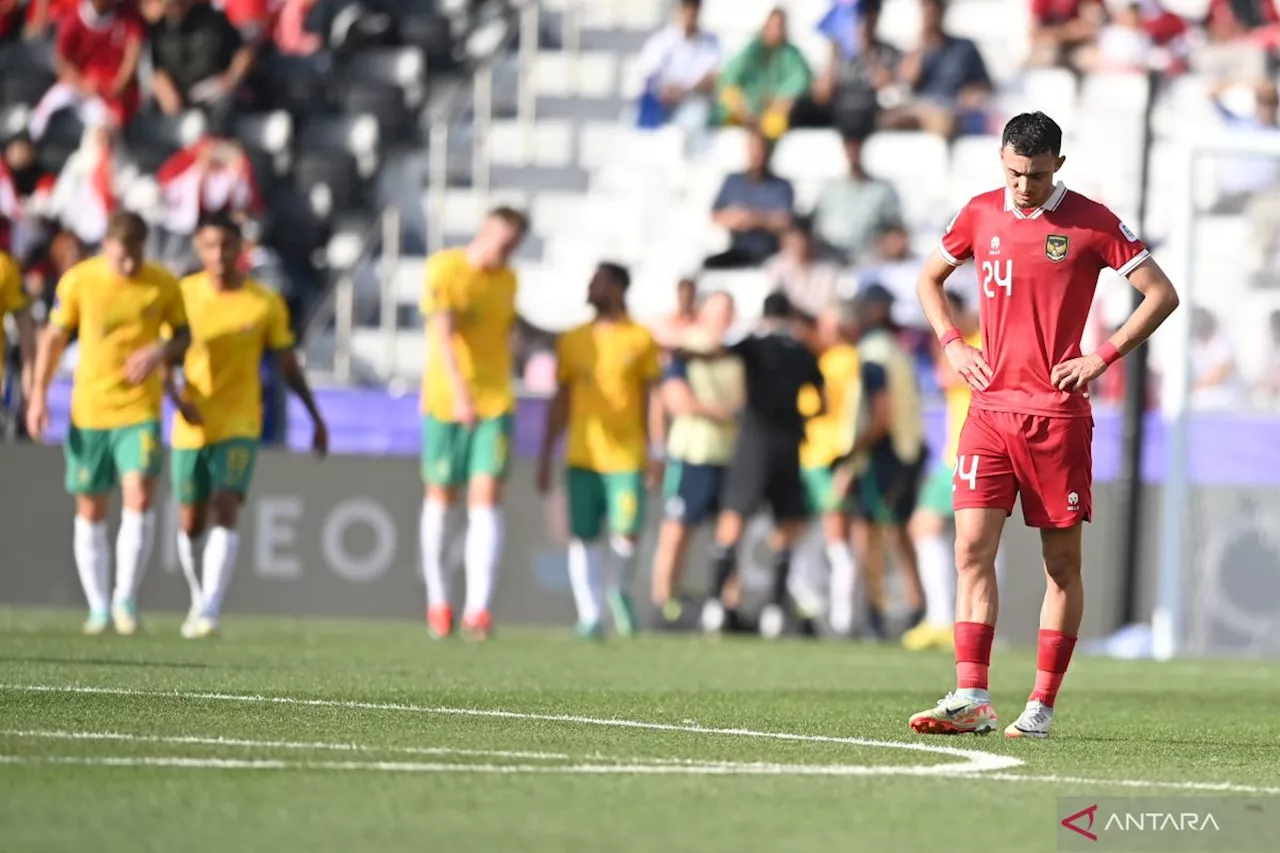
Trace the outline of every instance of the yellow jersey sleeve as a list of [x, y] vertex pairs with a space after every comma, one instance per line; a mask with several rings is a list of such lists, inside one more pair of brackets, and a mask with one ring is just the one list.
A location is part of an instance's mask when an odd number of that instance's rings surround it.
[[573, 341], [572, 332], [559, 337], [556, 344], [557, 371], [556, 375], [558, 385], [568, 385], [572, 380], [574, 375], [573, 356]]
[[458, 295], [455, 288], [456, 276], [452, 253], [438, 253], [428, 258], [426, 264], [423, 293], [420, 306], [422, 313], [428, 316], [436, 312], [450, 312], [459, 309]]
[[56, 288], [54, 302], [49, 317], [50, 324], [67, 331], [73, 331], [78, 329], [80, 320], [80, 307], [81, 287], [75, 267], [63, 275]]
[[24, 289], [21, 270], [15, 260], [6, 253], [0, 252], [0, 313], [10, 313], [23, 310], [29, 306], [29, 298]]
[[279, 293], [269, 292], [270, 307], [267, 319], [266, 338], [267, 349], [275, 351], [290, 349], [295, 345], [295, 337], [290, 327], [290, 321], [288, 309]]

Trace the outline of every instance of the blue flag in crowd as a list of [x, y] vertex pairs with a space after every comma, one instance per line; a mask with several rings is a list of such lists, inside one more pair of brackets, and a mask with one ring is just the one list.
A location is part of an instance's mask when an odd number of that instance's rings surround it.
[[852, 59], [858, 55], [860, 47], [857, 37], [857, 25], [860, 15], [860, 0], [832, 0], [832, 6], [817, 25], [818, 31], [836, 43], [847, 58]]

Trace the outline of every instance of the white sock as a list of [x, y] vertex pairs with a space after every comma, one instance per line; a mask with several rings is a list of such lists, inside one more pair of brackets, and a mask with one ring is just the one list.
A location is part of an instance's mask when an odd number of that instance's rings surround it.
[[635, 565], [637, 557], [635, 543], [621, 536], [616, 535], [611, 538], [610, 544], [615, 564], [615, 570], [614, 581], [618, 590], [625, 593], [629, 593], [634, 574]]
[[117, 575], [113, 603], [119, 605], [136, 600], [137, 593], [151, 554], [155, 529], [155, 515], [153, 511], [139, 512], [127, 509], [122, 512], [120, 528], [117, 535], [116, 548]]
[[428, 606], [434, 607], [449, 604], [449, 592], [446, 578], [442, 570], [445, 524], [448, 506], [441, 502], [426, 499], [420, 517], [420, 540], [424, 579], [427, 589]]
[[926, 620], [933, 625], [950, 626], [954, 624], [956, 585], [956, 571], [953, 551], [943, 535], [931, 535], [918, 539], [915, 543], [917, 551], [919, 568], [926, 604]]
[[77, 515], [74, 526], [74, 557], [81, 584], [91, 611], [98, 614], [106, 613], [109, 609], [108, 588], [110, 568], [110, 556], [107, 525], [105, 521], [91, 522]]
[[854, 605], [857, 583], [857, 567], [851, 550], [847, 542], [832, 542], [826, 544], [826, 555], [831, 568], [829, 597], [830, 601], [829, 620], [832, 629], [840, 633], [852, 632], [854, 619]]
[[201, 615], [206, 618], [217, 619], [232, 575], [237, 557], [239, 538], [237, 531], [216, 525], [209, 533], [203, 556], [203, 579], [202, 586], [204, 597]]
[[469, 507], [468, 514], [468, 525], [465, 542], [466, 601], [464, 613], [470, 615], [489, 610], [502, 553], [505, 532], [503, 515], [500, 508], [489, 506]]
[[570, 541], [568, 548], [568, 566], [571, 584], [580, 624], [593, 624], [601, 621], [604, 605], [604, 592], [602, 578], [600, 549], [597, 545], [586, 543], [579, 539], [575, 538]]
[[179, 530], [177, 537], [177, 554], [179, 563], [189, 587], [191, 598], [191, 611], [198, 611], [202, 606], [203, 598], [197, 566], [197, 554], [201, 551], [200, 543], [204, 536], [191, 537], [184, 531]]

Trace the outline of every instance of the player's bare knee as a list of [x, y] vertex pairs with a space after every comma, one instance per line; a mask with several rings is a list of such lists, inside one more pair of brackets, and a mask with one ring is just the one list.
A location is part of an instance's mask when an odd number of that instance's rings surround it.
[[957, 571], [962, 575], [980, 575], [989, 574], [994, 576], [995, 570], [995, 557], [998, 544], [998, 540], [993, 544], [980, 539], [974, 539], [966, 537], [958, 537], [955, 548]]
[[147, 512], [152, 509], [155, 489], [155, 482], [153, 478], [146, 477], [139, 475], [127, 475], [122, 482], [122, 500], [124, 508], [137, 512]]
[[178, 520], [180, 528], [184, 534], [191, 538], [199, 537], [205, 532], [207, 521], [207, 506], [203, 504], [180, 505], [178, 512]]
[[1082, 570], [1082, 546], [1079, 525], [1065, 530], [1047, 529], [1042, 531], [1042, 552], [1045, 572], [1049, 581], [1058, 587], [1065, 589], [1079, 582]]
[[79, 517], [91, 523], [98, 523], [106, 520], [109, 508], [109, 495], [79, 495], [76, 500], [76, 512]]
[[474, 507], [494, 507], [500, 504], [502, 496], [502, 484], [499, 479], [488, 477], [478, 477], [469, 483], [467, 493], [468, 505]]
[[232, 492], [220, 492], [214, 494], [209, 505], [214, 525], [228, 529], [235, 529], [238, 523], [238, 516], [242, 498], [239, 494]]
[[433, 484], [428, 484], [425, 490], [425, 499], [430, 502], [442, 504], [446, 506], [451, 506], [456, 498], [456, 491], [450, 488]]

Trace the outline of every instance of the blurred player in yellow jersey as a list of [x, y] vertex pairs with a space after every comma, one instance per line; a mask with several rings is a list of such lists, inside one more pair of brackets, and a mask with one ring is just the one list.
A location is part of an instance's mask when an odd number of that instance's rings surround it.
[[468, 509], [464, 560], [467, 586], [462, 628], [473, 638], [486, 639], [491, 631], [490, 603], [502, 552], [504, 528], [501, 512], [502, 485], [509, 467], [510, 439], [515, 403], [512, 381], [511, 335], [516, 315], [516, 277], [508, 262], [527, 231], [526, 216], [507, 207], [493, 210], [469, 245], [439, 252], [428, 259], [421, 309], [426, 317], [429, 346], [422, 391], [423, 432], [422, 469], [426, 493], [420, 524], [422, 559], [428, 599], [427, 620], [432, 636], [443, 637], [453, 632], [453, 613], [442, 565], [445, 522], [448, 510], [465, 487]]
[[[243, 275], [236, 266], [243, 247], [239, 226], [226, 215], [212, 215], [199, 222], [193, 242], [204, 271], [181, 280], [180, 287], [190, 320], [191, 342], [182, 365], [183, 384], [180, 392], [171, 381], [167, 386], [179, 408], [173, 419], [171, 473], [179, 508], [178, 558], [191, 589], [191, 609], [181, 631], [186, 638], [205, 637], [217, 632], [221, 606], [235, 565], [238, 548], [237, 515], [249, 488], [262, 429], [263, 405], [260, 369], [265, 352], [274, 353], [285, 383], [300, 399], [313, 421], [313, 450], [322, 457], [327, 451], [327, 429], [293, 351], [294, 341], [287, 308], [279, 294]], [[202, 554], [202, 578], [196, 573], [197, 554]], [[208, 536], [202, 551], [199, 542], [208, 528]]]
[[[810, 515], [820, 520], [825, 553], [830, 567], [829, 620], [832, 631], [847, 635], [852, 629], [857, 566], [850, 545], [850, 520], [846, 494], [836, 490], [835, 467], [838, 462], [865, 450], [855, 446], [859, 428], [865, 420], [862, 366], [856, 346], [852, 342], [856, 332], [852, 310], [846, 306], [837, 306], [824, 311], [817, 319], [814, 342], [820, 354], [819, 367], [824, 379], [827, 409], [806, 422], [805, 438], [800, 450], [801, 472]], [[820, 400], [816, 389], [805, 387], [801, 404], [806, 411], [818, 411]]]
[[[924, 486], [918, 506], [909, 523], [909, 531], [916, 547], [925, 596], [926, 616], [923, 622], [903, 635], [903, 645], [913, 651], [934, 648], [949, 650], [953, 648], [956, 570], [952, 551], [947, 539], [947, 527], [955, 515], [952, 503], [953, 477], [960, 432], [968, 413], [971, 391], [964, 379], [955, 372], [939, 348], [935, 358], [938, 380], [946, 395], [947, 441], [945, 452]], [[962, 297], [953, 291], [948, 291], [947, 296], [957, 328], [968, 345], [981, 349], [982, 342], [977, 313], [967, 308]]]
[[10, 313], [14, 318], [18, 333], [21, 371], [20, 380], [21, 398], [25, 401], [30, 399], [35, 371], [35, 349], [36, 329], [35, 322], [29, 311], [30, 301], [24, 288], [21, 268], [10, 255], [0, 250], [0, 388], [3, 384], [3, 356], [6, 346], [3, 316]]
[[595, 639], [603, 636], [603, 611], [606, 597], [598, 538], [607, 531], [617, 568], [607, 596], [617, 632], [625, 637], [636, 631], [636, 614], [629, 590], [643, 518], [646, 484], [655, 485], [661, 470], [661, 425], [650, 428], [650, 396], [661, 376], [660, 353], [649, 330], [630, 319], [624, 298], [630, 281], [627, 269], [607, 262], [599, 266], [589, 284], [588, 300], [597, 313], [595, 319], [564, 334], [557, 343], [557, 391], [549, 408], [537, 474], [537, 490], [545, 495], [550, 488], [552, 454], [566, 425], [569, 431], [566, 461], [567, 492], [570, 518], [569, 572], [578, 614], [578, 634]]
[[[84, 631], [95, 634], [105, 631], [110, 618], [121, 635], [137, 631], [136, 593], [152, 547], [155, 527], [154, 490], [162, 460], [160, 420], [162, 392], [161, 366], [182, 357], [190, 340], [187, 319], [177, 280], [161, 266], [144, 260], [147, 225], [134, 213], [120, 213], [111, 217], [101, 255], [73, 266], [60, 279], [48, 326], [40, 338], [33, 395], [28, 408], [28, 429], [34, 441], [43, 437], [48, 425], [47, 392], [71, 333], [78, 332], [79, 351], [74, 380], [70, 429], [64, 447], [67, 464], [66, 488], [77, 498], [74, 543], [75, 562], [91, 612]], [[114, 595], [108, 600], [110, 561], [106, 520], [110, 493], [118, 484], [123, 492], [123, 509], [116, 547], [117, 574]], [[161, 336], [165, 326], [174, 331], [168, 340]]]

